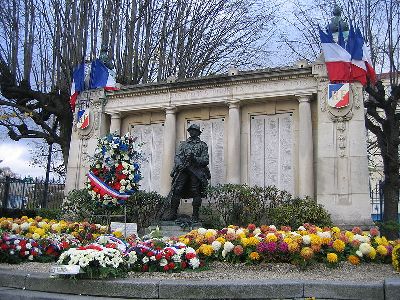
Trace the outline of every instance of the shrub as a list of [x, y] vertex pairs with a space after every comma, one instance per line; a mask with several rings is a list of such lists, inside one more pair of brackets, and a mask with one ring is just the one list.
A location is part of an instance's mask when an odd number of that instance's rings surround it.
[[[88, 220], [91, 222], [108, 223], [109, 219], [104, 222], [105, 218], [100, 216], [106, 215], [115, 216], [124, 214], [124, 206], [114, 207], [105, 207], [94, 201], [85, 188], [81, 190], [73, 190], [68, 195], [62, 206], [62, 211], [66, 220], [77, 221]], [[142, 232], [144, 228], [148, 227], [153, 221], [159, 218], [163, 210], [165, 198], [155, 192], [150, 192], [140, 191], [133, 194], [126, 202], [127, 222], [132, 222], [137, 223], [138, 228], [138, 232]]]
[[20, 218], [23, 216], [27, 216], [33, 218], [37, 216], [40, 216], [44, 218], [57, 220], [61, 218], [61, 210], [59, 209], [6, 209], [2, 208], [0, 211], [0, 216], [4, 217], [13, 218]]
[[271, 224], [278, 226], [290, 226], [293, 228], [297, 228], [305, 223], [309, 223], [314, 224], [318, 226], [331, 226], [332, 222], [329, 213], [319, 204], [314, 200], [310, 198], [300, 199], [301, 198], [296, 198], [284, 204], [271, 209], [270, 214], [270, 220]]
[[275, 186], [269, 186], [264, 188], [255, 186], [251, 187], [247, 185], [228, 184], [209, 187], [207, 191], [208, 202], [202, 210], [202, 217], [206, 222], [211, 223], [215, 226], [219, 225], [226, 226], [230, 224], [242, 225], [243, 226], [252, 223], [263, 223], [268, 222], [269, 216], [269, 211], [273, 208], [287, 202], [291, 199], [291, 195], [287, 192], [278, 190]]

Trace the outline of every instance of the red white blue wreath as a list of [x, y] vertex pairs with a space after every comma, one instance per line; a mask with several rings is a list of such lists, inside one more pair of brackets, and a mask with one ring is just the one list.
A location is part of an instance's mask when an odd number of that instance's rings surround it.
[[141, 177], [139, 161], [141, 160], [140, 144], [136, 143], [135, 139], [129, 136], [129, 133], [121, 137], [114, 133], [106, 136], [98, 140], [98, 144], [95, 153], [93, 161], [90, 167], [90, 171], [87, 175], [88, 179], [87, 186], [88, 191], [93, 200], [104, 206], [114, 206], [123, 205], [128, 198], [139, 189]]

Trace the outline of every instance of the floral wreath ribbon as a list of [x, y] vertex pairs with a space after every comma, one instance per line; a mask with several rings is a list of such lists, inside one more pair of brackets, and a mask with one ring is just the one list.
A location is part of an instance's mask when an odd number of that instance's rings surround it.
[[121, 193], [116, 190], [112, 188], [106, 184], [92, 173], [90, 170], [87, 176], [92, 184], [99, 189], [99, 194], [102, 196], [106, 194], [114, 198], [120, 199], [123, 200], [127, 200], [131, 195], [132, 194], [125, 193]]

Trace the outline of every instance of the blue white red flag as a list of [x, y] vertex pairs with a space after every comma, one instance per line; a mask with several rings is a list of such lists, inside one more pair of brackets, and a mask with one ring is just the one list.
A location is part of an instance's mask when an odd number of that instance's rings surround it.
[[347, 51], [351, 54], [351, 75], [352, 81], [357, 81], [364, 85], [367, 83], [367, 70], [365, 62], [363, 59], [363, 49], [364, 41], [360, 32], [355, 30], [351, 24], [350, 26], [349, 34], [346, 47]]
[[340, 83], [338, 84], [329, 84], [328, 89], [328, 105], [335, 108], [340, 108], [348, 106], [349, 104], [350, 97], [349, 96], [350, 91], [349, 88], [349, 83]]
[[350, 73], [351, 69], [351, 56], [346, 50], [334, 41], [332, 33], [328, 31], [327, 34], [320, 29], [319, 30], [320, 38], [323, 52], [328, 73], [328, 77], [331, 82], [351, 82], [351, 77]]
[[97, 59], [92, 62], [92, 66], [91, 81], [90, 87], [94, 89], [97, 88], [104, 88], [104, 89], [109, 91], [113, 90], [117, 90], [116, 84], [115, 77], [112, 70], [108, 69], [100, 59]]
[[132, 194], [125, 193], [121, 193], [118, 191], [112, 188], [105, 183], [91, 172], [89, 171], [88, 175], [87, 173], [88, 178], [90, 181], [94, 186], [95, 187], [99, 189], [99, 193], [101, 196], [108, 195], [114, 198], [121, 199], [119, 200], [124, 200], [128, 199], [131, 195]]
[[370, 56], [369, 51], [365, 43], [360, 30], [357, 27], [356, 33], [359, 37], [360, 40], [361, 38], [363, 42], [362, 49], [362, 59], [365, 63], [367, 75], [367, 77], [372, 84], [374, 84], [376, 81], [376, 73], [373, 67]]
[[89, 122], [90, 118], [89, 115], [89, 110], [87, 109], [81, 109], [83, 110], [79, 110], [77, 114], [77, 125], [78, 129], [84, 129], [88, 127], [89, 126]]
[[81, 63], [81, 64], [77, 66], [73, 73], [72, 80], [71, 92], [70, 101], [71, 110], [75, 112], [75, 107], [78, 95], [84, 90], [84, 63]]

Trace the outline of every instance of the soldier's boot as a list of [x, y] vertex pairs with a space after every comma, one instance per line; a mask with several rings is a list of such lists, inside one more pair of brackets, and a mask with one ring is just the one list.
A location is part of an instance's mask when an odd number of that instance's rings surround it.
[[199, 220], [199, 212], [201, 205], [202, 200], [201, 197], [195, 197], [194, 196], [192, 206], [193, 204], [193, 210], [192, 219], [194, 222], [198, 222]]
[[171, 205], [168, 214], [163, 217], [162, 220], [165, 221], [172, 221], [177, 219], [177, 212], [179, 207], [180, 201], [180, 199], [176, 197], [172, 197], [171, 200]]

